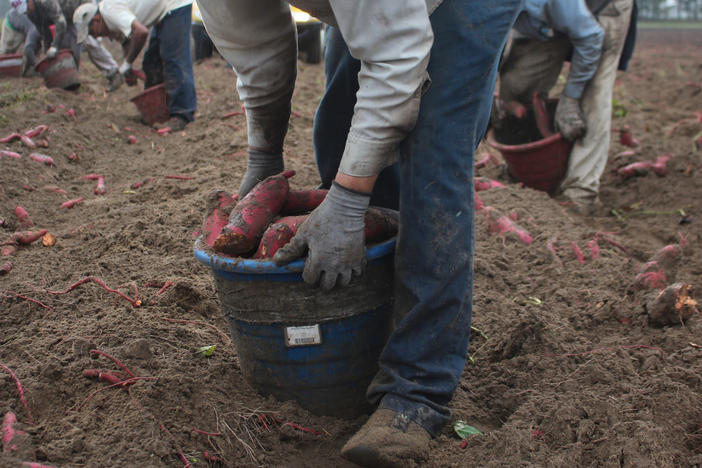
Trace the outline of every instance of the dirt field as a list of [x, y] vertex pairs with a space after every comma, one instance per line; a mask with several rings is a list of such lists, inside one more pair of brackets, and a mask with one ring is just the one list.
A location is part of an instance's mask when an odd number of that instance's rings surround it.
[[[131, 98], [137, 90], [125, 87], [110, 95], [103, 94], [105, 80], [84, 56], [81, 89], [76, 93], [44, 89], [41, 78], [0, 81], [0, 136], [48, 124], [49, 147], [34, 150], [53, 157], [55, 165], [49, 167], [26, 157], [31, 151], [18, 142], [1, 145], [23, 155], [22, 159], [0, 158], [0, 235], [5, 242], [20, 225], [13, 211], [19, 204], [27, 210], [37, 229], [46, 229], [57, 238], [50, 248], [38, 241], [0, 259], [13, 265], [0, 279], [0, 363], [12, 370], [23, 385], [32, 420], [23, 408], [10, 373], [0, 368], [0, 413], [15, 412], [26, 435], [18, 437], [19, 450], [0, 453], [1, 466], [20, 466], [21, 461], [37, 461], [57, 467], [184, 466], [183, 456], [194, 466], [350, 466], [338, 454], [339, 448], [366, 419], [347, 420], [312, 415], [297, 405], [260, 396], [243, 381], [209, 271], [193, 257], [193, 242], [201, 224], [206, 192], [216, 188], [235, 191], [245, 166], [245, 123], [243, 117], [220, 118], [240, 108], [232, 72], [217, 58], [196, 65], [199, 108], [196, 121], [183, 132], [162, 136], [140, 124]], [[477, 215], [474, 324], [483, 334], [473, 333], [469, 361], [452, 404], [453, 422], [462, 420], [484, 432], [463, 446], [450, 425], [432, 444], [426, 467], [507, 466], [702, 467], [702, 322], [700, 314], [661, 327], [650, 324], [644, 306], [647, 291], [630, 291], [639, 267], [665, 245], [685, 239], [684, 254], [666, 278], [701, 286], [702, 150], [694, 148], [693, 137], [701, 131], [702, 31], [640, 31], [640, 41], [629, 72], [620, 76], [615, 91], [620, 116], [613, 120], [614, 129], [628, 123], [640, 144], [631, 155], [614, 134], [601, 194], [605, 208], [592, 219], [574, 215], [545, 194], [509, 182], [502, 165], [493, 164], [477, 173], [503, 181], [508, 187], [480, 192], [485, 203], [515, 216], [534, 238], [532, 245], [490, 234], [483, 215]], [[301, 64], [285, 155], [287, 167], [297, 170], [292, 186], [309, 189], [317, 184], [311, 142], [313, 113], [324, 83], [322, 66]], [[139, 378], [126, 392], [83, 376], [85, 368], [119, 369], [106, 358], [88, 352], [96, 348], [119, 359]], [[648, 175], [621, 181], [613, 171], [632, 161], [647, 160], [672, 153], [667, 176]], [[96, 196], [87, 174], [104, 174], [107, 192]], [[218, 345], [210, 358], [197, 356], [199, 346]], [[81, 197], [85, 200], [73, 208], [60, 208], [62, 202]], [[85, 277], [99, 278], [107, 287], [92, 281], [70, 288]], [[571, 243], [582, 249], [583, 263], [579, 262]], [[588, 247], [597, 239], [599, 257]], [[74, 108], [77, 123], [64, 113]]]

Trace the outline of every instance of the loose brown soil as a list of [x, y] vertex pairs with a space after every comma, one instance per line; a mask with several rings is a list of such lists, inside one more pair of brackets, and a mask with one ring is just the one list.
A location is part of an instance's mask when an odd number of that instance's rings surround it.
[[[103, 94], [104, 78], [84, 59], [81, 89], [75, 93], [44, 89], [41, 78], [0, 81], [0, 134], [48, 124], [49, 147], [39, 149], [57, 162], [49, 167], [27, 158], [30, 151], [16, 142], [2, 147], [24, 154], [23, 159], [0, 158], [0, 216], [7, 224], [0, 232], [3, 241], [19, 228], [13, 209], [23, 205], [38, 228], [48, 229], [58, 240], [51, 248], [37, 242], [1, 259], [14, 265], [0, 280], [0, 361], [21, 379], [35, 424], [30, 424], [9, 374], [0, 370], [0, 413], [14, 410], [28, 436], [18, 452], [0, 453], [0, 466], [19, 466], [20, 461], [40, 461], [57, 467], [148, 466], [183, 466], [179, 451], [195, 466], [349, 466], [338, 454], [339, 448], [364, 421], [314, 416], [293, 403], [260, 396], [243, 381], [209, 270], [194, 259], [192, 245], [202, 220], [205, 195], [217, 187], [234, 192], [245, 167], [245, 122], [241, 115], [222, 120], [221, 115], [240, 109], [233, 74], [219, 58], [197, 64], [198, 119], [183, 132], [162, 137], [139, 123], [134, 105], [128, 100], [137, 90], [125, 87], [110, 95]], [[640, 41], [629, 72], [620, 76], [614, 95], [627, 114], [614, 119], [613, 128], [628, 124], [641, 145], [629, 156], [614, 134], [602, 190], [604, 209], [593, 218], [580, 217], [544, 194], [509, 182], [502, 165], [477, 171], [509, 186], [480, 193], [485, 203], [515, 216], [534, 238], [532, 245], [490, 234], [483, 216], [477, 215], [474, 325], [485, 334], [474, 333], [468, 363], [453, 402], [453, 422], [461, 419], [485, 432], [470, 438], [465, 449], [449, 425], [433, 443], [425, 466], [702, 466], [702, 322], [698, 312], [685, 322], [657, 328], [647, 324], [644, 293], [627, 294], [639, 265], [666, 244], [687, 240], [674, 280], [701, 286], [702, 154], [692, 143], [702, 126], [695, 111], [702, 111], [700, 31], [640, 31]], [[324, 83], [322, 66], [301, 64], [285, 154], [287, 167], [297, 171], [292, 187], [309, 189], [317, 184], [311, 144], [313, 113]], [[82, 375], [87, 368], [117, 369], [108, 359], [89, 354], [91, 348], [108, 352], [142, 378], [126, 391], [115, 387], [94, 393], [106, 384]], [[674, 154], [667, 177], [649, 175], [620, 182], [613, 170], [632, 161], [650, 159], [665, 153]], [[94, 277], [142, 304], [138, 307], [92, 281], [58, 295], [84, 277]], [[600, 239], [597, 260], [586, 246], [599, 232], [626, 247], [626, 251]], [[92, 173], [105, 175], [107, 194], [94, 195], [95, 181], [82, 179]], [[217, 344], [210, 358], [197, 356], [198, 347]], [[62, 202], [82, 196], [85, 201], [71, 209], [59, 208]], [[571, 241], [583, 249], [584, 265], [576, 259]], [[77, 124], [63, 114], [75, 108]], [[546, 247], [554, 238], [558, 259]], [[224, 434], [210, 437], [191, 429]], [[137, 144], [127, 144], [128, 135], [136, 135]], [[204, 451], [222, 460], [208, 462]], [[75, 151], [81, 159], [66, 158]]]

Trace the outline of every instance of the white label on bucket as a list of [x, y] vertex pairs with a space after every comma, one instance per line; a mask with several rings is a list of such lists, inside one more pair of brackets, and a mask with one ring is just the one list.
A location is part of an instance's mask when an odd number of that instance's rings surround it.
[[321, 333], [319, 325], [313, 325], [309, 326], [287, 327], [285, 329], [286, 346], [290, 347], [299, 346], [314, 345], [321, 344]]

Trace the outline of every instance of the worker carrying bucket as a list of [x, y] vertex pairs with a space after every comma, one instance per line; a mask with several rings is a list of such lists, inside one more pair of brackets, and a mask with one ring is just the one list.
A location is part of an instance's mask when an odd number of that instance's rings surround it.
[[[547, 140], [553, 136], [551, 132], [556, 131], [573, 144], [562, 183], [556, 179], [556, 187], [549, 185], [549, 191], [560, 195], [572, 203], [578, 211], [584, 214], [592, 214], [599, 205], [599, 181], [606, 165], [610, 139], [612, 91], [617, 69], [625, 69], [632, 52], [636, 21], [636, 15], [632, 0], [577, 0], [565, 2], [558, 0], [527, 0], [515, 23], [500, 66], [498, 91], [491, 120], [496, 133], [509, 134], [512, 130], [503, 127], [514, 123], [519, 116], [532, 116], [547, 115], [540, 107], [546, 105], [544, 99], [555, 86], [565, 60], [571, 62], [565, 86], [552, 113], [553, 126], [544, 130], [544, 125], [539, 126], [541, 137]], [[562, 153], [563, 145], [556, 145], [553, 138], [548, 143], [553, 151]], [[494, 137], [490, 143], [507, 144], [515, 145]], [[545, 145], [543, 141], [538, 149], [528, 148], [527, 155], [533, 150], [542, 151]], [[562, 163], [562, 158], [553, 158], [557, 165]], [[523, 112], [524, 107], [533, 112]]]
[[[449, 406], [466, 362], [472, 313], [474, 222], [473, 179], [474, 151], [487, 127], [499, 56], [521, 0], [495, 0], [489, 3], [464, 0], [358, 0], [292, 1], [327, 24], [325, 60], [326, 88], [315, 118], [314, 136], [316, 159], [326, 197], [299, 227], [294, 237], [272, 257], [278, 268], [301, 268], [304, 287], [320, 296], [368, 282], [372, 260], [365, 244], [365, 218], [370, 204], [399, 209], [399, 229], [393, 259], [394, 280], [387, 288], [393, 298], [389, 335], [377, 360], [378, 368], [364, 394], [375, 412], [341, 450], [342, 457], [363, 466], [405, 466], [425, 460], [432, 437], [437, 436], [451, 417]], [[203, 21], [214, 44], [237, 74], [237, 89], [244, 104], [248, 127], [248, 165], [237, 194], [243, 199], [261, 180], [284, 171], [283, 147], [290, 116], [297, 65], [296, 27], [288, 9], [276, 2], [252, 3], [247, 0], [198, 0]], [[314, 328], [303, 339], [319, 339]]]

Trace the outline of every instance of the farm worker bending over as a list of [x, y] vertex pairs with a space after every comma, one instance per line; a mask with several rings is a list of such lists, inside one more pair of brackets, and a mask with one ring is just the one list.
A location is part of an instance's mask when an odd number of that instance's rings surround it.
[[27, 75], [34, 67], [37, 61], [36, 56], [39, 50], [41, 41], [41, 37], [35, 25], [26, 15], [26, 2], [15, 0], [11, 5], [17, 5], [10, 8], [5, 16], [2, 27], [2, 32], [0, 38], [0, 55], [17, 53], [18, 49], [23, 45], [24, 64], [23, 75]]
[[146, 76], [145, 89], [164, 82], [166, 90], [170, 120], [166, 125], [173, 130], [182, 130], [188, 123], [193, 121], [197, 104], [190, 45], [192, 0], [103, 0], [98, 5], [90, 4], [83, 5], [74, 13], [74, 21], [78, 29], [78, 41], [83, 43], [89, 36], [98, 37], [110, 37], [122, 43], [124, 60], [118, 69], [129, 85], [136, 85], [136, 76], [132, 70], [132, 65], [146, 43], [147, 36], [149, 40], [143, 57], [142, 66]]
[[546, 0], [527, 0], [513, 28], [511, 45], [506, 52], [500, 70], [499, 98], [504, 102], [514, 100], [524, 103], [530, 102], [534, 91], [546, 95], [556, 83], [564, 62], [570, 58], [571, 64], [566, 83], [556, 109], [555, 125], [565, 138], [575, 141], [570, 157], [566, 175], [560, 189], [565, 197], [573, 201], [578, 209], [585, 214], [591, 213], [598, 205], [599, 180], [607, 161], [610, 137], [612, 91], [632, 16], [633, 0]]
[[[449, 404], [464, 368], [471, 325], [474, 238], [473, 155], [489, 119], [499, 56], [521, 0], [404, 0], [310, 0], [291, 3], [332, 26], [337, 26], [352, 55], [360, 61], [359, 86], [352, 123], [336, 177], [324, 202], [312, 212], [289, 245], [278, 251], [273, 260], [282, 265], [308, 253], [302, 278], [309, 283], [319, 283], [323, 289], [344, 285], [364, 270], [364, 215], [380, 170], [399, 160], [400, 184], [400, 225], [396, 248], [393, 331], [379, 359], [379, 371], [366, 394], [379, 408], [342, 449], [343, 457], [365, 466], [404, 466], [425, 456], [431, 436], [437, 435], [450, 417]], [[246, 194], [255, 183], [283, 169], [282, 151], [289, 118], [297, 65], [295, 28], [288, 4], [279, 0], [198, 0], [205, 27], [220, 52], [236, 71], [238, 91], [245, 105], [248, 128], [248, 167], [238, 194]], [[324, 101], [331, 109], [348, 103]]]
[[[80, 64], [80, 55], [82, 48], [76, 41], [76, 31], [73, 21], [73, 14], [78, 6], [92, 0], [13, 0], [12, 4], [17, 4], [20, 9], [26, 4], [27, 15], [39, 31], [41, 41], [43, 41], [47, 58], [53, 59], [60, 49], [71, 49], [77, 66]], [[121, 83], [118, 73], [118, 65], [107, 49], [95, 39], [84, 45], [90, 59], [98, 69], [104, 72], [108, 81], [108, 90], [116, 89]], [[32, 41], [31, 47], [38, 51], [40, 41], [34, 36], [28, 36], [28, 40]], [[55, 31], [50, 30], [52, 25]]]

